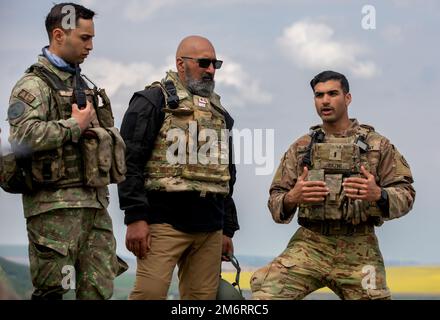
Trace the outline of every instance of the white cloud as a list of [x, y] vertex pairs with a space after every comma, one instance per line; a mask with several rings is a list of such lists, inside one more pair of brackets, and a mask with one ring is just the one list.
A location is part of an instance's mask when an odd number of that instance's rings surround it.
[[124, 17], [131, 21], [136, 22], [144, 20], [152, 16], [158, 11], [164, 7], [172, 6], [183, 1], [173, 0], [154, 0], [146, 1], [136, 0], [132, 0], [125, 3], [123, 11]]
[[[151, 63], [147, 62], [142, 62], [124, 63], [106, 58], [90, 58], [83, 67], [83, 73], [89, 77], [99, 87], [105, 88], [111, 100], [115, 114], [122, 118], [132, 94], [136, 91], [141, 90], [148, 84], [160, 80], [165, 76], [165, 72], [171, 69], [175, 69], [173, 56], [168, 56], [163, 64], [158, 67]], [[241, 64], [233, 61], [228, 58], [220, 70], [217, 71], [215, 79], [217, 87], [227, 92], [224, 96], [228, 104], [227, 108], [242, 107], [251, 104], [265, 104], [271, 102], [272, 96], [261, 88], [259, 81], [255, 79], [245, 71]]]
[[272, 95], [261, 88], [259, 81], [247, 73], [239, 63], [235, 62], [223, 56], [226, 61], [220, 70], [217, 71], [216, 76], [217, 85], [234, 88], [234, 92], [231, 97], [228, 97], [228, 101], [230, 101], [231, 105], [230, 107], [242, 107], [251, 104], [266, 104], [272, 102]]
[[99, 87], [105, 89], [112, 103], [112, 107], [116, 121], [116, 125], [119, 126], [128, 105], [130, 99], [134, 92], [141, 90], [147, 85], [155, 81], [161, 80], [164, 76], [166, 71], [173, 68], [174, 58], [170, 55], [162, 66], [156, 67], [152, 64], [147, 62], [142, 62], [124, 63], [106, 58], [90, 58], [82, 68], [84, 74], [88, 77]]
[[314, 23], [306, 21], [299, 21], [284, 29], [282, 36], [277, 40], [284, 53], [299, 67], [316, 70], [332, 69], [347, 70], [359, 78], [370, 78], [376, 76], [380, 71], [373, 61], [359, 59], [358, 56], [365, 51], [360, 45], [341, 40], [341, 41], [334, 39], [334, 30], [330, 27], [323, 23]]
[[151, 64], [147, 62], [137, 62], [125, 64], [120, 62], [111, 60], [106, 58], [90, 58], [83, 69], [85, 74], [90, 77], [92, 81], [96, 81], [97, 85], [102, 86], [110, 95], [114, 95], [122, 88], [127, 87], [138, 90], [147, 84], [162, 79], [164, 76], [166, 71], [173, 68], [173, 59], [170, 55], [167, 59], [167, 63], [159, 67], [155, 67]]
[[[110, 11], [117, 12], [121, 13], [124, 18], [130, 21], [135, 22], [139, 22], [148, 19], [161, 9], [165, 7], [169, 7], [187, 0], [128, 0], [124, 1], [116, 0], [109, 0], [105, 1], [105, 11]], [[98, 5], [98, 0], [81, 0], [80, 3], [86, 7], [91, 8], [93, 11]], [[103, 8], [101, 6], [101, 10], [97, 11], [101, 12]]]
[[[106, 8], [110, 11], [114, 11], [121, 12], [123, 17], [128, 20], [135, 23], [147, 20], [164, 9], [168, 8], [172, 8], [179, 11], [179, 7], [197, 6], [212, 7], [217, 6], [221, 7], [247, 3], [254, 5], [258, 3], [272, 3], [272, 0], [212, 0], [208, 1], [202, 0], [127, 0], [123, 1], [117, 0], [109, 0], [105, 1]], [[92, 9], [98, 5], [98, 0], [80, 0], [81, 4]]]

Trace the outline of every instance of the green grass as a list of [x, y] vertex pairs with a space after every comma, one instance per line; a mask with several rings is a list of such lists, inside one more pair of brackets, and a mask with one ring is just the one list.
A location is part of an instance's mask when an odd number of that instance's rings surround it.
[[19, 257], [27, 257], [28, 255], [28, 246], [26, 245], [0, 245], [0, 257], [6, 257], [10, 256]]
[[12, 262], [0, 257], [0, 265], [3, 269], [6, 274], [10, 284], [12, 288], [17, 294], [20, 298], [25, 299], [29, 299], [31, 295], [33, 287], [32, 286], [31, 279], [28, 266], [23, 265]]
[[[115, 279], [115, 287], [114, 294], [112, 299], [121, 300], [126, 300], [129, 294], [133, 288], [135, 280], [135, 274], [131, 273], [124, 273]], [[178, 281], [177, 274], [174, 272], [173, 276], [168, 294], [168, 299], [178, 299], [179, 294], [178, 287]]]

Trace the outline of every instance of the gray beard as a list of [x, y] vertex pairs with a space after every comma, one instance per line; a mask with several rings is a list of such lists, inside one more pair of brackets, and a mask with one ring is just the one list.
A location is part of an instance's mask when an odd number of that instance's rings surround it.
[[187, 75], [186, 76], [186, 81], [188, 89], [192, 94], [197, 95], [204, 97], [210, 97], [214, 90], [215, 85], [215, 81], [213, 80], [209, 80], [203, 79], [197, 80], [193, 79]]

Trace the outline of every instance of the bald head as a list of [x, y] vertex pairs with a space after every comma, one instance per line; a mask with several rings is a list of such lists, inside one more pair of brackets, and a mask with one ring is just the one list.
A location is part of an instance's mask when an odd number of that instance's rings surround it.
[[212, 44], [209, 40], [205, 38], [200, 36], [193, 35], [185, 38], [181, 41], [177, 49], [176, 54], [176, 59], [183, 56], [187, 56], [199, 58], [203, 57], [210, 58], [215, 58], [215, 50]]
[[[180, 42], [176, 52], [176, 66], [179, 78], [184, 86], [192, 93], [198, 95], [205, 97], [209, 97], [213, 92], [215, 84], [214, 79], [215, 73], [215, 69], [213, 61], [216, 61], [216, 55], [215, 50], [211, 42], [204, 37], [192, 35], [185, 38]], [[209, 65], [203, 64], [201, 66], [199, 59], [208, 60]]]

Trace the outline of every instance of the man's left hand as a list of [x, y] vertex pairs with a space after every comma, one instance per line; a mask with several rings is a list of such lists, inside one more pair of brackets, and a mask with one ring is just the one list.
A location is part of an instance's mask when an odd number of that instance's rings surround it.
[[230, 261], [230, 256], [233, 255], [234, 251], [233, 243], [231, 238], [225, 235], [223, 235], [222, 246], [222, 261]]
[[369, 202], [378, 201], [381, 195], [381, 188], [376, 184], [375, 177], [371, 173], [366, 170], [364, 166], [361, 166], [361, 172], [366, 178], [354, 177], [346, 178], [343, 183], [344, 191], [347, 197], [351, 199], [357, 199], [364, 200]]

